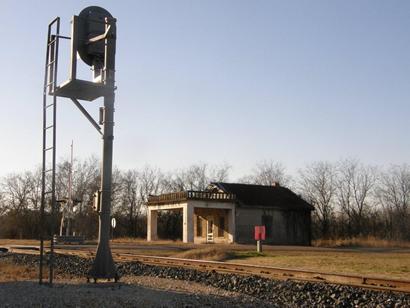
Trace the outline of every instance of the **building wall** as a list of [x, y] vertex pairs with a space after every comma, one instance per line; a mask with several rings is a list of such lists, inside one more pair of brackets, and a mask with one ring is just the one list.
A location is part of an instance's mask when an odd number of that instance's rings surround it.
[[[164, 210], [182, 209], [183, 213], [183, 242], [189, 242], [202, 243], [207, 242], [206, 231], [206, 219], [212, 216], [213, 222], [213, 243], [231, 243], [235, 241], [235, 204], [231, 202], [205, 201], [201, 200], [190, 200], [186, 202], [166, 204], [148, 205], [147, 234], [147, 241], [157, 240], [157, 211]], [[202, 225], [202, 234], [197, 236], [197, 217], [199, 214]], [[224, 228], [221, 228], [219, 217], [224, 217]], [[223, 231], [223, 235], [219, 236], [218, 231], [222, 229]]]
[[251, 243], [255, 242], [254, 237], [254, 226], [259, 225], [263, 225], [263, 216], [269, 221], [271, 221], [271, 227], [266, 230], [268, 236], [265, 241], [266, 243], [282, 245], [310, 245], [310, 211], [284, 211], [279, 209], [265, 208], [249, 208], [237, 207], [236, 212], [236, 241], [239, 243]]
[[[194, 243], [207, 243], [207, 227], [208, 219], [211, 218], [213, 219], [213, 225], [214, 243], [228, 243], [229, 239], [229, 231], [228, 233], [229, 219], [228, 210], [226, 209], [197, 208], [194, 208], [194, 233], [195, 231], [194, 239]], [[224, 228], [221, 228], [220, 223], [220, 218], [223, 217], [224, 221]], [[201, 234], [198, 234], [198, 223], [202, 224], [201, 225]], [[223, 236], [218, 236], [221, 234]]]
[[[258, 225], [263, 225], [267, 218], [271, 227], [267, 230], [268, 236], [265, 242], [270, 244], [285, 245], [310, 245], [311, 233], [311, 220], [310, 211], [286, 211], [279, 209], [264, 207], [239, 207], [230, 202], [211, 202], [196, 200], [191, 200], [179, 204], [149, 205], [147, 232], [147, 237], [148, 241], [157, 239], [156, 211], [161, 210], [183, 208], [183, 242], [206, 243], [206, 230], [207, 226], [206, 221], [208, 217], [212, 217], [214, 222], [213, 227], [214, 243], [229, 243], [234, 241], [240, 243], [255, 243], [254, 236], [254, 227]], [[225, 230], [223, 236], [218, 237], [219, 223], [219, 217], [224, 217]], [[197, 234], [198, 216], [202, 226], [202, 235]]]
[[[207, 239], [206, 235], [207, 219], [208, 217], [212, 217], [214, 222], [213, 232], [214, 236], [214, 243], [231, 243], [235, 241], [234, 237], [235, 233], [235, 203], [233, 202], [205, 201], [207, 200], [189, 200], [189, 205], [194, 207], [194, 243], [206, 243]], [[225, 226], [224, 231], [224, 237], [218, 237], [219, 223], [219, 217], [224, 217]], [[202, 236], [197, 236], [197, 222], [198, 224], [197, 216], [200, 216], [200, 220], [202, 223]]]

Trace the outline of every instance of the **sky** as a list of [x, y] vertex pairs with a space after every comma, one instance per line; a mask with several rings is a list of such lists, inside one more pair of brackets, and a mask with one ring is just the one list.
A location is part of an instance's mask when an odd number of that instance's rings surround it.
[[[0, 175], [32, 169], [41, 164], [42, 132], [42, 101], [47, 25], [56, 16], [61, 16], [61, 33], [70, 36], [70, 18], [91, 4], [105, 7], [117, 20], [116, 82], [114, 164], [122, 169], [135, 168], [150, 165], [166, 170], [179, 169], [198, 162], [213, 164], [229, 163], [232, 167], [232, 178], [249, 173], [257, 162], [272, 160], [282, 162], [291, 174], [311, 162], [321, 160], [334, 161], [344, 158], [355, 158], [367, 164], [382, 165], [410, 163], [410, 103], [410, 1], [261, 1], [197, 1], [193, 0], [155, 1], [16, 1], [0, 0], [1, 21], [0, 34], [3, 42], [0, 49], [0, 130], [3, 134], [0, 156]], [[57, 132], [57, 158], [68, 158], [72, 139], [76, 158], [101, 157], [101, 137], [69, 100], [62, 98], [58, 100]], [[59, 83], [66, 80], [68, 68], [67, 55], [68, 45], [61, 44]], [[88, 111], [97, 118], [101, 100], [83, 103]], [[82, 67], [83, 78], [92, 78], [89, 69]]]

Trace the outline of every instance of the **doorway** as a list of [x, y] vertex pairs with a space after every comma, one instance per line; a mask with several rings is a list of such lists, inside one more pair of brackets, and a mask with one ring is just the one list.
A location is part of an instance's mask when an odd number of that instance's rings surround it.
[[213, 243], [214, 241], [214, 237], [213, 232], [214, 226], [213, 217], [208, 217], [207, 220], [207, 243]]

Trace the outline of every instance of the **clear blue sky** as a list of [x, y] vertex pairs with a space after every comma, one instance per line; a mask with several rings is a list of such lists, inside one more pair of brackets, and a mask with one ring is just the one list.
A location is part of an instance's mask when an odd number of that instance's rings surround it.
[[[116, 123], [115, 132], [114, 164], [122, 168], [138, 167], [148, 164], [167, 170], [186, 166], [199, 161], [213, 163], [229, 162], [233, 167], [233, 177], [248, 172], [257, 161], [271, 159], [283, 162], [291, 172], [312, 161], [352, 157], [371, 164], [409, 163], [410, 153], [410, 1], [404, 1], [108, 1], [1, 1], [1, 49], [0, 94], [2, 145], [0, 153], [0, 175], [32, 168], [41, 163], [42, 87], [47, 23], [56, 16], [62, 17], [62, 34], [69, 34], [69, 18], [89, 5], [102, 5], [118, 18]], [[74, 140], [76, 156], [84, 158], [93, 154], [100, 155], [100, 139], [94, 129], [68, 100], [61, 99], [58, 112], [58, 157], [68, 157], [70, 142]], [[101, 100], [84, 104], [95, 117]], [[63, 73], [66, 68], [63, 60], [60, 68]]]

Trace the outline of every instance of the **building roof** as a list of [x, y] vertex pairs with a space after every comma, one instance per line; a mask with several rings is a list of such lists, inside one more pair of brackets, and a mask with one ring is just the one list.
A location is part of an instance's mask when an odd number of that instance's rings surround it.
[[278, 184], [273, 186], [270, 186], [247, 184], [227, 183], [217, 182], [210, 184], [228, 194], [234, 194], [239, 205], [248, 206], [257, 206], [276, 207], [291, 210], [314, 210], [313, 206], [297, 195], [289, 189]]

